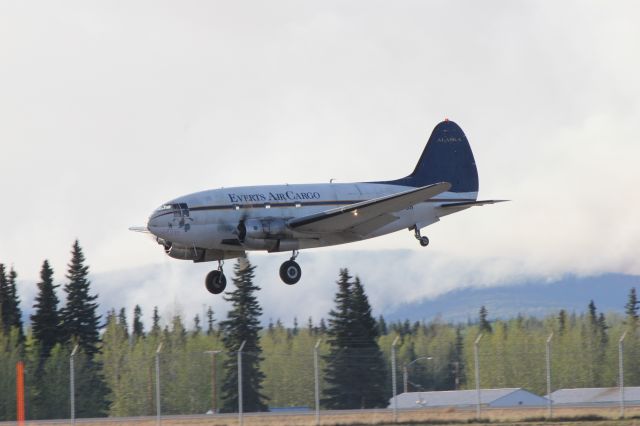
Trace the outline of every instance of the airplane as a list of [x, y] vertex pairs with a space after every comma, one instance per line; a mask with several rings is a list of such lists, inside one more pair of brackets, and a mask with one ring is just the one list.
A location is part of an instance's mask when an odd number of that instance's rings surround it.
[[446, 119], [436, 125], [412, 173], [397, 180], [366, 182], [268, 185], [224, 188], [203, 191], [179, 197], [163, 204], [151, 214], [146, 227], [132, 227], [131, 230], [151, 233], [169, 257], [197, 262], [218, 261], [218, 268], [206, 274], [205, 287], [211, 294], [219, 294], [226, 289], [226, 278], [223, 271], [224, 260], [247, 256], [246, 251], [292, 252], [290, 259], [281, 264], [279, 275], [284, 283], [292, 285], [300, 280], [302, 271], [296, 260], [300, 250], [342, 244], [369, 239], [405, 229], [411, 230], [421, 246], [426, 247], [430, 240], [421, 234], [421, 229], [438, 221], [441, 217], [473, 207], [501, 202], [506, 200], [477, 200], [479, 186], [477, 169], [472, 151], [467, 138], [461, 128], [452, 121]]

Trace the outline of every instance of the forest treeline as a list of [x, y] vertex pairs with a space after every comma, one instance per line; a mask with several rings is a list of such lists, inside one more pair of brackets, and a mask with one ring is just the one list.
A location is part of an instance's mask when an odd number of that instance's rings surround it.
[[[403, 391], [403, 368], [406, 364], [408, 391], [474, 389], [474, 341], [482, 334], [479, 344], [480, 384], [483, 388], [522, 387], [542, 395], [546, 392], [545, 349], [550, 337], [552, 388], [616, 386], [617, 382], [619, 338], [626, 332], [623, 342], [625, 385], [640, 385], [640, 339], [638, 333], [638, 302], [635, 288], [629, 292], [624, 315], [599, 313], [593, 300], [580, 315], [563, 311], [542, 318], [519, 316], [513, 319], [488, 321], [489, 311], [480, 307], [477, 321], [457, 325], [437, 319], [427, 322], [386, 322], [382, 315], [374, 319], [362, 282], [345, 268], [338, 273], [334, 308], [322, 319], [307, 318], [287, 328], [278, 320], [263, 327], [253, 265], [243, 258], [234, 265], [233, 289], [224, 295], [231, 307], [225, 318], [217, 318], [209, 307], [205, 318], [195, 317], [193, 329], [186, 329], [184, 317], [162, 318], [155, 307], [151, 324], [143, 324], [141, 307], [137, 306], [129, 314], [123, 309], [111, 309], [104, 319], [98, 315], [98, 301], [91, 291], [87, 264], [78, 241], [73, 246], [61, 298], [50, 265], [44, 260], [29, 326], [24, 327], [16, 285], [17, 272], [0, 265], [0, 420], [16, 419], [15, 368], [17, 361], [25, 362], [27, 419], [69, 418], [69, 357], [77, 346], [75, 358], [76, 417], [153, 415], [155, 411], [155, 356], [159, 356], [162, 414], [204, 413], [213, 407], [225, 412], [237, 410], [237, 351], [243, 341], [243, 399], [245, 411], [261, 411], [277, 407], [314, 407], [314, 348], [318, 345], [321, 399], [324, 409], [386, 407], [391, 396], [391, 345], [397, 337], [398, 393]], [[217, 398], [212, 401], [214, 378]]]

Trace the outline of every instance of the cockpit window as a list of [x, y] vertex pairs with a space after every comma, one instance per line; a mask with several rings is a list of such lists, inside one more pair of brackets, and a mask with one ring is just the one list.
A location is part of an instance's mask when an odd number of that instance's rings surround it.
[[172, 204], [174, 215], [174, 217], [189, 217], [189, 212], [188, 207], [186, 203], [180, 203], [176, 204]]
[[187, 203], [174, 203], [168, 204], [163, 205], [156, 210], [159, 212], [173, 212], [174, 217], [189, 217], [189, 209]]

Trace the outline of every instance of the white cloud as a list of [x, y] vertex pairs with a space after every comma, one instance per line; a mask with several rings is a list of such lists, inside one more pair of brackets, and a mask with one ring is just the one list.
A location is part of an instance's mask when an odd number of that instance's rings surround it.
[[[640, 182], [635, 159], [640, 158], [640, 75], [638, 3], [621, 1], [605, 9], [600, 2], [576, 1], [553, 5], [543, 2], [406, 2], [392, 7], [382, 2], [281, 2], [187, 3], [163, 5], [136, 0], [125, 4], [103, 3], [4, 3], [0, 15], [0, 136], [0, 191], [2, 195], [0, 261], [14, 264], [23, 279], [34, 281], [44, 257], [62, 272], [74, 237], [79, 237], [94, 272], [101, 273], [157, 262], [164, 256], [156, 244], [125, 230], [129, 225], [142, 224], [152, 208], [176, 195], [213, 187], [264, 183], [366, 180], [400, 177], [412, 169], [434, 124], [446, 116], [458, 121], [469, 137], [478, 163], [483, 198], [512, 198], [512, 203], [485, 207], [450, 217], [426, 231], [432, 240], [427, 264], [411, 236], [403, 233], [345, 247], [373, 260], [361, 269], [377, 271], [369, 286], [378, 307], [431, 295], [461, 285], [488, 285], [528, 277], [609, 272], [640, 273], [635, 254], [640, 248], [636, 190]], [[184, 294], [182, 280], [210, 266], [175, 265], [167, 259], [160, 270], [173, 277], [157, 295], [147, 290], [158, 282], [151, 280], [126, 296], [173, 309], [176, 300], [186, 311], [199, 304], [200, 290]], [[327, 291], [319, 284], [309, 284], [307, 291], [284, 288], [274, 281], [262, 293], [276, 316], [292, 306], [308, 306], [309, 293]], [[337, 270], [330, 249], [304, 253], [307, 274], [333, 280]], [[383, 250], [411, 248], [400, 270], [386, 260]], [[415, 284], [387, 286], [377, 278], [390, 272]], [[327, 298], [309, 312], [326, 312]]]

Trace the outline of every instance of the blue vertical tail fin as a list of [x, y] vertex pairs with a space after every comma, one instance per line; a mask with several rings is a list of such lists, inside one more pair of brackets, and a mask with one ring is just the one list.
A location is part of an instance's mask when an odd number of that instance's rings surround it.
[[441, 182], [448, 182], [452, 185], [449, 192], [477, 192], [479, 187], [477, 170], [473, 154], [467, 138], [461, 128], [453, 121], [446, 120], [436, 125], [414, 170], [411, 174], [401, 179], [381, 183], [418, 187]]

